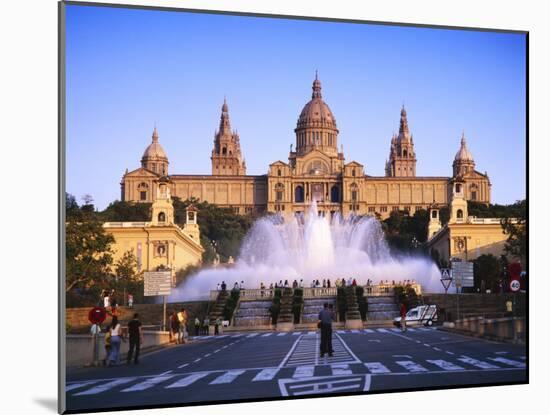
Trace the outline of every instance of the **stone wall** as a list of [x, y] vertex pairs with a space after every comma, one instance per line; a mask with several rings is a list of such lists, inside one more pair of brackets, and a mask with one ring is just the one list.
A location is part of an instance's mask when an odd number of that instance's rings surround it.
[[[133, 308], [123, 307], [118, 307], [118, 317], [122, 324], [126, 323], [132, 319], [134, 313], [138, 313], [141, 321], [146, 329], [159, 329], [162, 324], [163, 318], [162, 314], [163, 308], [163, 304], [136, 304]], [[66, 319], [70, 333], [87, 333], [92, 325], [88, 320], [88, 314], [91, 307], [83, 308], [70, 308], [66, 310]], [[191, 325], [194, 325], [194, 320], [196, 316], [202, 322], [207, 314], [210, 302], [208, 301], [198, 301], [194, 302], [171, 303], [167, 304], [167, 316], [172, 311], [179, 311], [183, 307], [188, 311]], [[105, 326], [112, 320], [109, 316], [104, 323]], [[189, 327], [190, 333], [194, 335], [194, 327]]]
[[525, 294], [457, 294], [434, 294], [426, 293], [422, 297], [425, 304], [436, 304], [439, 310], [444, 309], [447, 313], [447, 320], [455, 320], [457, 317], [457, 298], [458, 296], [459, 314], [459, 318], [480, 317], [495, 318], [509, 316], [512, 314], [507, 312], [506, 303], [509, 300], [513, 300], [513, 296], [516, 295], [516, 305], [515, 316], [525, 316], [526, 310], [526, 298]]

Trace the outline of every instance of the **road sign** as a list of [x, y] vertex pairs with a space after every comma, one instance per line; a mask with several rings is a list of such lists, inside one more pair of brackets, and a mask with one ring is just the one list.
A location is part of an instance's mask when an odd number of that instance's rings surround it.
[[514, 292], [515, 292], [519, 291], [521, 286], [520, 281], [516, 279], [512, 279], [510, 282], [509, 286], [511, 291]]
[[155, 272], [144, 272], [144, 296], [149, 296], [170, 295], [172, 286], [172, 278], [171, 271], [159, 271]]
[[88, 317], [89, 321], [93, 324], [99, 324], [103, 323], [106, 318], [107, 313], [104, 307], [93, 307], [89, 312]]
[[449, 288], [452, 281], [452, 270], [451, 270], [447, 268], [443, 268], [442, 270], [441, 268], [441, 276], [440, 280], [445, 290], [445, 293], [447, 293], [448, 289]]
[[458, 288], [463, 287], [474, 287], [474, 280], [473, 263], [468, 261], [460, 262], [456, 261], [451, 263], [453, 280], [453, 285]]

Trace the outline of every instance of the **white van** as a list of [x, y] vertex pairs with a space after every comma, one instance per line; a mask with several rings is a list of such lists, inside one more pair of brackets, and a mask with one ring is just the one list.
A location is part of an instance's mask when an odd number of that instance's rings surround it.
[[[409, 310], [406, 315], [406, 322], [407, 326], [423, 325], [430, 326], [437, 321], [437, 305], [420, 305], [422, 306], [415, 307]], [[396, 317], [394, 320], [394, 324], [397, 328], [401, 326], [401, 317]]]

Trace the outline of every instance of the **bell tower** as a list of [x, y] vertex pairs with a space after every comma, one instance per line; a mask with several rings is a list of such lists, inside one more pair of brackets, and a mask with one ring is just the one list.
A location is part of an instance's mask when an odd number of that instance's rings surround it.
[[214, 146], [211, 157], [212, 167], [212, 175], [222, 175], [227, 176], [242, 175], [246, 175], [246, 163], [242, 157], [239, 136], [236, 131], [231, 131], [231, 128], [227, 103], [224, 97], [220, 121], [219, 130], [215, 132]]
[[406, 110], [404, 105], [401, 110], [401, 114], [399, 132], [397, 136], [394, 134], [391, 141], [390, 152], [390, 158], [386, 165], [386, 176], [391, 177], [416, 177], [416, 157], [414, 147], [413, 137], [409, 130]]
[[166, 226], [174, 224], [174, 210], [170, 194], [170, 190], [169, 186], [170, 182], [167, 178], [163, 177], [155, 182], [156, 187], [154, 195], [154, 201], [152, 205], [152, 214], [151, 223], [155, 226]]
[[186, 210], [186, 222], [182, 230], [189, 236], [197, 243], [200, 244], [200, 233], [199, 226], [197, 221], [197, 217], [198, 211], [192, 204]]

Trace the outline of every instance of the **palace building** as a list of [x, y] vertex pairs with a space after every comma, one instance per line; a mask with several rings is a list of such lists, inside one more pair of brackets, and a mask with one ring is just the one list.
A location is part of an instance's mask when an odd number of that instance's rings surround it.
[[269, 212], [293, 213], [304, 212], [312, 201], [316, 201], [321, 215], [336, 213], [378, 214], [385, 219], [392, 211], [403, 210], [413, 213], [417, 210], [448, 206], [451, 201], [453, 186], [460, 183], [465, 199], [490, 204], [491, 184], [488, 175], [476, 170], [474, 159], [468, 148], [463, 134], [452, 167], [452, 175], [434, 177], [416, 176], [417, 155], [405, 108], [401, 109], [398, 134], [391, 137], [389, 159], [385, 162], [385, 176], [373, 176], [366, 174], [364, 165], [356, 161], [346, 161], [343, 151], [338, 149], [339, 133], [335, 116], [322, 98], [321, 81], [316, 77], [313, 83], [311, 100], [304, 105], [295, 128], [295, 150], [291, 146], [288, 161], [276, 161], [269, 165], [266, 175], [246, 175], [246, 166], [238, 134], [231, 129], [228, 104], [224, 100], [219, 127], [215, 134], [211, 160], [211, 175], [172, 174], [169, 170], [168, 156], [160, 144], [156, 127], [152, 136], [152, 141], [143, 154], [140, 168], [124, 174], [121, 184], [122, 201], [152, 202], [154, 183], [165, 175], [169, 180], [171, 194], [184, 200], [194, 198], [220, 206], [232, 208], [236, 213]]

